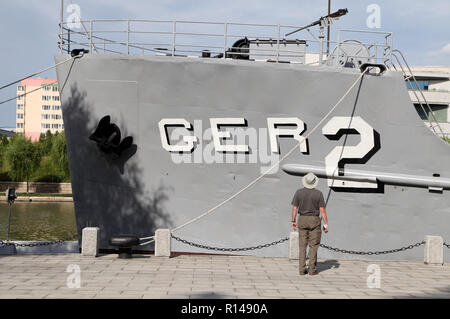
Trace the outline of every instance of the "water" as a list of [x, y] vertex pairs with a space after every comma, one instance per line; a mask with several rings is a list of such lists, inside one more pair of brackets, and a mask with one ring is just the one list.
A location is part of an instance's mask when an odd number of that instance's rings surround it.
[[[56, 240], [76, 240], [77, 236], [76, 223], [75, 219], [74, 206], [72, 202], [57, 202], [47, 203], [25, 202], [17, 202], [12, 205], [12, 209], [10, 233], [10, 240], [27, 240], [34, 241], [47, 240], [51, 241]], [[5, 201], [0, 204], [0, 239], [5, 240], [7, 237], [7, 233], [9, 209]]]

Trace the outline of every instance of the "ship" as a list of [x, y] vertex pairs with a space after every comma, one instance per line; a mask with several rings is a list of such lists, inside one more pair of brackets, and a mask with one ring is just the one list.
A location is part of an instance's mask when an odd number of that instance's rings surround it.
[[[450, 149], [431, 118], [427, 128], [413, 106], [404, 80], [416, 80], [405, 69], [407, 65], [402, 53], [394, 48], [393, 33], [367, 30], [339, 30], [337, 42], [325, 38], [323, 30], [348, 10], [341, 10], [321, 18], [307, 27], [296, 26], [166, 20], [80, 20], [81, 28], [72, 29], [61, 19], [59, 53], [55, 57], [66, 137], [77, 227], [80, 243], [84, 227], [100, 228], [100, 249], [112, 249], [109, 239], [120, 234], [131, 234], [142, 239], [151, 239], [157, 229], [170, 229], [173, 236], [171, 249], [175, 252], [208, 253], [284, 257], [288, 255], [288, 237], [291, 231], [291, 200], [296, 190], [302, 188], [301, 177], [311, 171], [319, 177], [318, 189], [324, 194], [330, 231], [322, 236], [322, 244], [340, 249], [319, 249], [319, 258], [338, 259], [364, 258], [369, 259], [418, 260], [423, 259], [423, 249], [416, 249], [427, 235], [438, 235], [450, 241]], [[385, 251], [405, 246], [394, 254], [344, 254], [348, 252]], [[154, 250], [154, 242], [144, 243], [134, 248], [146, 251]], [[377, 36], [373, 42], [363, 42]]]

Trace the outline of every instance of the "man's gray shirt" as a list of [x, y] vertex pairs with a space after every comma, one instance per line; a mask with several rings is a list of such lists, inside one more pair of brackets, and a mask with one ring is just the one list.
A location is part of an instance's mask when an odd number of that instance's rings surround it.
[[298, 211], [299, 215], [312, 216], [319, 216], [320, 211], [319, 207], [325, 207], [325, 203], [324, 198], [322, 192], [316, 189], [310, 189], [304, 188], [296, 191], [292, 200], [291, 205], [298, 207]]

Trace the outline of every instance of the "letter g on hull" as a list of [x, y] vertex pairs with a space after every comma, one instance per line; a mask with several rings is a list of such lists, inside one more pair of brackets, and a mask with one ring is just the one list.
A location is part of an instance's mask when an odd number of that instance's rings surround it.
[[188, 130], [192, 130], [192, 124], [184, 119], [163, 119], [158, 123], [159, 127], [162, 146], [164, 149], [170, 152], [192, 152], [195, 147], [195, 143], [198, 142], [197, 137], [189, 135], [183, 136], [183, 140], [186, 144], [179, 144], [171, 145], [169, 141], [167, 130], [168, 126], [177, 127], [183, 127]]

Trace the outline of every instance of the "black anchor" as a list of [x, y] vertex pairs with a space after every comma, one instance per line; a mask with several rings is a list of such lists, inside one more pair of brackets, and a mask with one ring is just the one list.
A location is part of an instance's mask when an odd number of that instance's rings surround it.
[[96, 130], [89, 137], [89, 139], [96, 142], [98, 147], [103, 153], [108, 154], [112, 154], [113, 158], [117, 159], [121, 156], [123, 152], [132, 146], [133, 142], [133, 138], [130, 136], [125, 137], [121, 142], [121, 132], [119, 128], [116, 124], [110, 122], [110, 116], [106, 115], [100, 120]]

